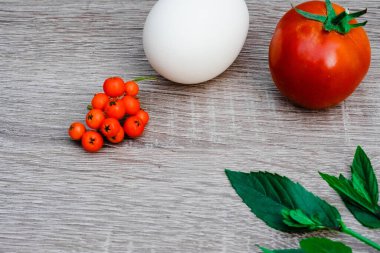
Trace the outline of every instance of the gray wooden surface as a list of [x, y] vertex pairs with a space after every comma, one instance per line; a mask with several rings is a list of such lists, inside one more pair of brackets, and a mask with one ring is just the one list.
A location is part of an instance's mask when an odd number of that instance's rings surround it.
[[[380, 4], [377, 0], [354, 1], [338, 1], [343, 5], [356, 8], [369, 7], [367, 30], [373, 46], [372, 65], [367, 77], [358, 90], [344, 103], [327, 111], [314, 112], [302, 110], [288, 103], [275, 89], [270, 77], [267, 61], [268, 44], [277, 21], [289, 7], [288, 2], [282, 0], [260, 1], [247, 0], [251, 18], [251, 25], [247, 42], [240, 56], [231, 68], [215, 80], [196, 86], [175, 85], [161, 78], [156, 82], [142, 83], [140, 97], [144, 107], [151, 113], [151, 121], [143, 137], [117, 146], [109, 145], [98, 154], [88, 154], [68, 138], [66, 131], [72, 121], [83, 120], [87, 105], [106, 77], [114, 75], [129, 77], [154, 74], [143, 53], [141, 37], [144, 20], [155, 1], [129, 0], [97, 1], [57, 0], [0, 0], [0, 252], [157, 252], [258, 252], [256, 244], [272, 248], [295, 247], [304, 235], [290, 235], [272, 230], [251, 214], [230, 186], [224, 174], [224, 168], [239, 170], [267, 170], [287, 175], [337, 206], [349, 226], [380, 243], [379, 231], [362, 228], [346, 210], [337, 196], [318, 176], [317, 170], [333, 173], [347, 173], [356, 145], [362, 145], [371, 158], [380, 178], [380, 98], [379, 94], [380, 64]], [[376, 252], [343, 234], [323, 233], [331, 238], [342, 241], [352, 246], [356, 252]]]

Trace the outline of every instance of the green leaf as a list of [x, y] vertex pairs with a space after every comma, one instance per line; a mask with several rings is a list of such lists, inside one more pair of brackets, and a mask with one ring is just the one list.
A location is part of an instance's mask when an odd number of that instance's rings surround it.
[[307, 238], [309, 239], [305, 239], [300, 242], [301, 249], [306, 253], [352, 253], [352, 249], [344, 244], [340, 242], [336, 242], [328, 239], [326, 238]]
[[379, 196], [377, 179], [370, 161], [368, 157], [362, 148], [358, 146], [355, 154], [351, 168], [352, 176], [352, 180], [354, 188], [361, 192], [365, 192], [371, 200], [375, 206], [378, 202]]
[[329, 239], [325, 238], [318, 238], [312, 237], [314, 238], [309, 238], [301, 240], [300, 245], [301, 249], [289, 249], [275, 250], [271, 250], [261, 247], [259, 248], [261, 249], [263, 253], [352, 253], [352, 249], [344, 244], [340, 242], [333, 241]]
[[[232, 186], [238, 194], [256, 216], [264, 221], [269, 226], [275, 229], [286, 232], [302, 232], [319, 229], [327, 228], [336, 230], [340, 229], [342, 221], [339, 213], [337, 209], [318, 197], [314, 195], [299, 184], [292, 181], [286, 177], [266, 172], [257, 172], [245, 173], [226, 170], [226, 174]], [[312, 220], [314, 224], [307, 226], [308, 220]]]
[[308, 228], [311, 230], [323, 229], [324, 227], [318, 220], [314, 220], [308, 217], [302, 210], [298, 209], [294, 210], [284, 209], [282, 213], [284, 219], [284, 223], [291, 227]]
[[353, 215], [362, 225], [367, 227], [370, 228], [380, 228], [380, 215], [378, 211], [375, 214], [366, 210], [364, 210], [352, 203], [351, 203], [349, 199], [344, 199], [342, 198], [344, 202], [345, 205]]
[[356, 204], [359, 208], [360, 207], [364, 208], [370, 211], [373, 210], [372, 205], [370, 202], [359, 193], [355, 189], [350, 181], [343, 176], [341, 174], [338, 179], [337, 177], [326, 174], [319, 172], [321, 176], [342, 198], [351, 200], [351, 202]]
[[275, 250], [271, 250], [261, 247], [259, 248], [261, 249], [263, 253], [306, 253], [301, 249], [291, 249]]
[[380, 206], [377, 204], [379, 196], [377, 180], [373, 169], [369, 159], [361, 147], [358, 145], [351, 168], [352, 176], [352, 180], [349, 180], [340, 174], [339, 178], [327, 174], [319, 173], [322, 177], [340, 196], [345, 205], [358, 221], [363, 225], [370, 228], [380, 228]]

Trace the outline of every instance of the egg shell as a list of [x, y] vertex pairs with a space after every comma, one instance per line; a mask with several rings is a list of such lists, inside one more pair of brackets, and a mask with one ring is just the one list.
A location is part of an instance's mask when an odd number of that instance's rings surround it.
[[186, 84], [193, 84], [205, 82], [223, 73], [235, 60], [239, 54], [245, 42], [249, 28], [249, 14], [247, 6], [244, 0], [159, 0], [154, 6], [147, 17], [143, 34], [143, 44], [145, 53], [148, 60], [154, 69], [160, 74], [166, 78], [174, 82]]

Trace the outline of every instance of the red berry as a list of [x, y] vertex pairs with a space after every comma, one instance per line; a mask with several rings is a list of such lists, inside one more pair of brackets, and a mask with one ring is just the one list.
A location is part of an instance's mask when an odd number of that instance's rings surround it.
[[121, 128], [119, 121], [114, 118], [108, 118], [104, 120], [100, 128], [101, 131], [104, 136], [108, 137], [112, 137], [116, 135], [118, 135], [117, 134]]
[[98, 132], [92, 131], [88, 131], [84, 133], [82, 137], [82, 146], [86, 151], [91, 152], [95, 152], [99, 151], [102, 147], [104, 142], [103, 138]]
[[107, 79], [106, 79], [103, 85], [103, 89], [106, 95], [110, 96], [111, 97], [118, 97], [123, 95], [125, 90], [124, 83], [123, 79], [119, 77], [112, 77]]
[[106, 138], [109, 140], [107, 141], [109, 141], [116, 144], [117, 143], [119, 143], [123, 141], [124, 139], [124, 132], [123, 128], [120, 128], [119, 132], [114, 136]]
[[136, 116], [132, 116], [127, 119], [124, 124], [124, 130], [127, 135], [132, 138], [135, 138], [141, 136], [144, 130], [144, 125], [140, 118]]
[[103, 110], [108, 102], [109, 102], [109, 98], [106, 94], [102, 93], [97, 93], [93, 98], [91, 102], [92, 108], [95, 109]]
[[142, 121], [145, 126], [148, 123], [149, 119], [149, 114], [145, 111], [141, 109], [136, 113], [135, 117], [136, 116], [139, 117]]
[[98, 129], [104, 120], [105, 119], [104, 112], [98, 109], [93, 109], [89, 111], [86, 116], [86, 123], [88, 126], [89, 127], [93, 129]]
[[114, 100], [116, 101], [111, 101], [106, 105], [105, 110], [104, 110], [107, 116], [107, 117], [114, 118], [118, 120], [122, 119], [125, 115], [125, 108], [124, 103], [120, 100]]
[[138, 99], [134, 97], [130, 96], [126, 95], [128, 96], [124, 96], [122, 100], [124, 104], [125, 108], [125, 110], [126, 114], [131, 115], [135, 115], [140, 109], [140, 103]]
[[136, 97], [139, 91], [139, 87], [138, 84], [134, 81], [129, 81], [125, 83], [125, 91], [127, 95], [135, 97], [135, 95]]
[[81, 123], [79, 122], [75, 122], [71, 124], [69, 130], [68, 129], [69, 136], [70, 136], [72, 140], [80, 140], [85, 132], [86, 130], [85, 126]]

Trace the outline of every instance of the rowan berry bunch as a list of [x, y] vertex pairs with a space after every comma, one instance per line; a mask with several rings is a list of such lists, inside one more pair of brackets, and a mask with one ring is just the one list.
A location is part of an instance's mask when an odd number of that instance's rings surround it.
[[86, 130], [85, 125], [79, 122], [75, 122], [70, 125], [68, 132], [72, 140], [81, 141], [83, 148], [89, 152], [97, 152], [103, 147], [104, 139], [112, 143], [121, 143], [127, 137], [132, 138], [136, 138], [142, 135], [149, 120], [149, 114], [140, 107], [140, 103], [137, 97], [139, 90], [139, 84], [136, 82], [153, 78], [139, 78], [126, 82], [120, 77], [111, 77], [106, 79], [103, 85], [103, 92], [95, 94], [89, 106], [88, 107], [89, 111], [86, 116], [85, 123], [92, 130]]

